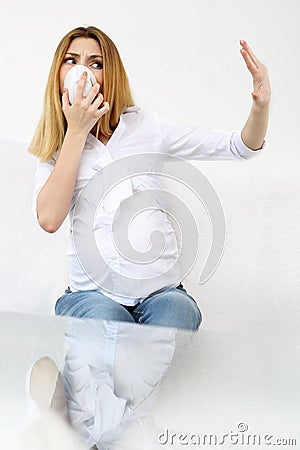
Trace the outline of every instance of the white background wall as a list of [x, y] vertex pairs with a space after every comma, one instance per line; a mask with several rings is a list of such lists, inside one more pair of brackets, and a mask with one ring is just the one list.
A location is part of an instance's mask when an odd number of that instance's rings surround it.
[[[146, 108], [157, 110], [165, 117], [195, 126], [214, 127], [229, 129], [241, 128], [247, 116], [251, 102], [251, 78], [239, 53], [239, 39], [246, 39], [257, 55], [269, 68], [273, 91], [267, 152], [254, 160], [241, 163], [229, 162], [196, 163], [216, 188], [223, 205], [227, 223], [227, 242], [221, 264], [211, 279], [203, 286], [198, 285], [199, 271], [209, 250], [211, 232], [208, 220], [203, 210], [199, 209], [199, 223], [203, 238], [200, 260], [184, 284], [197, 300], [203, 314], [202, 333], [212, 333], [218, 343], [231, 332], [228, 343], [232, 355], [237, 342], [248, 332], [249, 342], [256, 333], [277, 333], [288, 340], [298, 333], [300, 316], [299, 297], [300, 242], [299, 121], [300, 92], [299, 85], [299, 5], [297, 0], [275, 2], [271, 0], [244, 2], [236, 0], [139, 1], [135, 0], [46, 2], [13, 0], [1, 8], [0, 46], [1, 56], [0, 84], [1, 88], [0, 133], [1, 215], [0, 310], [53, 314], [53, 303], [67, 285], [65, 259], [67, 223], [55, 235], [48, 235], [38, 228], [31, 215], [31, 187], [35, 159], [25, 152], [36, 126], [42, 107], [42, 98], [53, 53], [61, 37], [73, 27], [94, 24], [109, 34], [119, 48], [135, 93], [137, 103]], [[243, 368], [255, 372], [256, 361], [253, 357]], [[214, 372], [223, 369], [217, 364], [220, 355], [216, 347]], [[292, 362], [292, 355], [285, 374], [293, 377]], [[29, 355], [22, 358], [23, 368], [31, 362]], [[186, 375], [184, 370], [177, 380], [177, 388]], [[202, 381], [209, 378], [210, 374], [203, 374]], [[34, 355], [44, 351], [35, 349]]]

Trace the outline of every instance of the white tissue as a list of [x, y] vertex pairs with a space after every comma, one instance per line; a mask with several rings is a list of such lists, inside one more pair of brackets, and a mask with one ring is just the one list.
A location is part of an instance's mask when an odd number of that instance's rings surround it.
[[92, 88], [93, 84], [96, 82], [96, 78], [90, 69], [82, 65], [75, 65], [67, 74], [64, 81], [64, 87], [68, 88], [69, 98], [70, 104], [74, 103], [77, 87], [79, 80], [83, 72], [86, 71], [87, 75], [86, 81], [83, 93], [83, 97], [86, 97]]

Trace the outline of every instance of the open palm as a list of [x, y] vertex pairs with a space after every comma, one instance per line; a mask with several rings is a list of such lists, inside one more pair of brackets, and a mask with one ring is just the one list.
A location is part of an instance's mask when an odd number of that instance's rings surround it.
[[271, 91], [270, 82], [267, 69], [258, 59], [254, 54], [251, 49], [248, 45], [245, 40], [240, 40], [240, 44], [242, 47], [240, 51], [251, 74], [253, 79], [253, 89], [252, 96], [253, 100], [257, 106], [262, 107], [267, 107], [270, 101]]

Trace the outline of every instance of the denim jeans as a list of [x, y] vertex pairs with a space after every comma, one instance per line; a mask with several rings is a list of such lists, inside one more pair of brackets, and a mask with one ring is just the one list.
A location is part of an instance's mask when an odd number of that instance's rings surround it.
[[65, 290], [65, 294], [58, 299], [55, 305], [55, 314], [57, 315], [104, 320], [113, 320], [168, 327], [172, 327], [197, 331], [202, 321], [202, 316], [196, 302], [186, 291], [181, 283], [176, 287], [170, 288], [158, 293], [149, 296], [142, 302], [134, 306], [129, 306], [123, 305], [111, 299], [100, 292], [95, 290], [78, 291], [72, 292], [69, 287]]

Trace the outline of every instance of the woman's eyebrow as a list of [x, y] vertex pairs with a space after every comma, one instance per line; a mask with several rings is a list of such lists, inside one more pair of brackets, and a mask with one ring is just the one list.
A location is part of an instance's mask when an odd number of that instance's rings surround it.
[[[95, 57], [103, 59], [102, 55], [98, 54], [91, 54], [93, 55], [89, 55], [89, 59], [95, 58]], [[80, 54], [72, 52], [67, 52], [66, 55], [68, 55], [76, 57], [80, 57]]]
[[92, 58], [99, 58], [103, 59], [102, 55], [98, 54], [94, 54], [89, 56], [90, 60]]
[[78, 57], [81, 56], [79, 54], [71, 52], [66, 52], [66, 56], [67, 55]]

